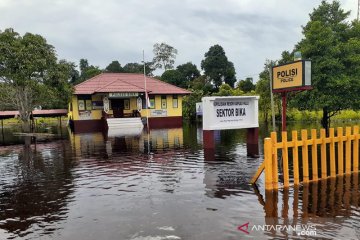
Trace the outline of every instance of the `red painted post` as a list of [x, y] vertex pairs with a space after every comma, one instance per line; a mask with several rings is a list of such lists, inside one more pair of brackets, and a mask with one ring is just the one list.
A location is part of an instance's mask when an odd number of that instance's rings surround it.
[[286, 92], [283, 92], [282, 95], [282, 131], [286, 131], [286, 104], [287, 106], [286, 97]]
[[203, 143], [204, 153], [204, 157], [206, 161], [213, 161], [215, 158], [215, 143], [214, 130], [203, 130]]
[[257, 128], [248, 128], [247, 131], [247, 155], [253, 157], [258, 157], [259, 155], [259, 144], [258, 146], [259, 129]]
[[203, 145], [204, 149], [211, 149], [215, 148], [214, 131], [212, 130], [203, 130]]

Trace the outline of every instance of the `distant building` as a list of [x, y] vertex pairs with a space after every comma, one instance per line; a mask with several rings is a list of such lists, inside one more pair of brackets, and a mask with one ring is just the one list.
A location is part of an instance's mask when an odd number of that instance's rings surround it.
[[102, 73], [75, 86], [75, 90], [69, 105], [69, 122], [73, 131], [78, 132], [103, 131], [109, 127], [109, 122], [114, 122], [119, 124], [123, 121], [130, 122], [131, 119], [138, 120], [142, 119], [142, 122], [146, 123], [145, 119], [148, 115], [150, 128], [169, 127], [177, 127], [182, 126], [182, 102], [183, 96], [192, 93], [186, 90], [150, 77], [146, 77], [146, 89], [149, 101], [146, 101], [145, 84], [145, 80], [144, 75], [140, 74], [122, 73]]

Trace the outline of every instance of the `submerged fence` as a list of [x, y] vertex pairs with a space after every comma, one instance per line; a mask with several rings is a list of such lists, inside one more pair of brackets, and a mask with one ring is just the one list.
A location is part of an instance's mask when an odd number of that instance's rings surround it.
[[[359, 126], [346, 127], [344, 136], [343, 127], [337, 127], [336, 137], [334, 128], [329, 128], [329, 137], [326, 137], [325, 129], [320, 129], [320, 135], [318, 138], [316, 129], [312, 129], [310, 139], [308, 136], [308, 130], [301, 130], [301, 139], [298, 139], [298, 131], [292, 131], [292, 140], [288, 141], [287, 136], [287, 132], [282, 132], [281, 137], [281, 142], [277, 142], [277, 136], [276, 132], [271, 132], [271, 138], [265, 138], [264, 145], [264, 161], [261, 165], [251, 181], [251, 183], [255, 183], [263, 170], [265, 169], [265, 187], [268, 190], [279, 188], [278, 158], [280, 150], [282, 157], [283, 183], [283, 187], [287, 188], [290, 184], [289, 169], [289, 160], [292, 161], [293, 180], [293, 184], [296, 185], [330, 177], [334, 177], [359, 171]], [[301, 157], [302, 170], [300, 173], [300, 164], [299, 153]], [[289, 159], [289, 151], [292, 151], [292, 158]], [[311, 172], [308, 164], [311, 163]], [[318, 162], [318, 154], [320, 157], [320, 162]], [[318, 153], [318, 145], [320, 149]], [[311, 161], [309, 162], [309, 154]]]

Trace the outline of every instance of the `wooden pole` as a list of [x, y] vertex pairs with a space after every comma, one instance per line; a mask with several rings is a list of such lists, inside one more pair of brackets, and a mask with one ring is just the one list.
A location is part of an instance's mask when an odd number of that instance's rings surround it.
[[336, 177], [336, 172], [335, 155], [335, 144], [334, 140], [335, 136], [334, 132], [334, 128], [330, 128], [329, 130], [330, 144], [330, 176], [332, 177]]
[[284, 131], [282, 133], [282, 140], [283, 148], [282, 152], [283, 162], [283, 168], [284, 184], [284, 188], [289, 187], [289, 175], [288, 158], [288, 148], [287, 137], [287, 133], [288, 132]]
[[275, 121], [275, 117], [274, 102], [273, 94], [272, 89], [273, 89], [272, 84], [272, 63], [270, 62], [269, 70], [270, 80], [270, 89], [271, 105], [272, 121], [273, 132], [274, 131], [276, 131]]
[[342, 127], [338, 127], [337, 129], [338, 145], [338, 173], [341, 177], [344, 173], [344, 169], [343, 156], [343, 138], [342, 140], [343, 134], [343, 129]]
[[265, 139], [264, 148], [265, 174], [265, 189], [267, 190], [271, 190], [273, 189], [273, 185], [272, 174], [273, 174], [272, 169], [272, 143], [271, 138], [267, 138]]
[[346, 174], [350, 174], [351, 172], [351, 138], [350, 140], [351, 132], [351, 127], [346, 127], [346, 144], [345, 142], [346, 148], [346, 163], [345, 170]]
[[293, 171], [294, 181], [294, 185], [298, 185], [299, 183], [299, 171], [298, 154], [298, 136], [297, 131], [292, 131], [292, 140], [294, 145], [293, 150]]
[[276, 132], [271, 132], [271, 137], [273, 149], [273, 153], [272, 153], [273, 158], [272, 162], [273, 180], [273, 187], [274, 189], [278, 189], [278, 184], [279, 180], [278, 173], [278, 159], [277, 148], [275, 147], [277, 142], [277, 136]]
[[312, 146], [312, 180], [318, 180], [318, 167], [317, 150], [317, 142], [316, 144], [317, 137], [317, 133], [316, 129], [313, 129], [311, 130]]
[[358, 172], [359, 164], [359, 126], [354, 126], [354, 130], [353, 134], [354, 134], [353, 153], [353, 172], [357, 173]]
[[303, 181], [304, 183], [308, 183], [309, 181], [309, 177], [308, 160], [308, 151], [307, 134], [307, 130], [303, 129], [302, 131], [301, 129], [301, 138], [303, 142], [302, 151], [303, 159], [302, 157], [303, 173]]
[[326, 179], [327, 175], [327, 170], [326, 153], [326, 131], [325, 129], [321, 129], [320, 131], [321, 145], [321, 177], [322, 179]]
[[282, 95], [282, 131], [286, 131], [286, 103], [287, 105], [286, 98], [286, 92], [283, 92]]

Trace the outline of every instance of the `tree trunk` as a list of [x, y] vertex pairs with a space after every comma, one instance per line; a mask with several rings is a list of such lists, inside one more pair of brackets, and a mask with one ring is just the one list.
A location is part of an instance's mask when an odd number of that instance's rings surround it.
[[30, 132], [30, 121], [27, 121], [23, 120], [22, 123], [22, 128], [23, 132], [28, 133]]
[[323, 109], [323, 116], [321, 122], [322, 127], [326, 130], [326, 134], [328, 137], [329, 131], [330, 123], [329, 119], [330, 120], [328, 109], [329, 108], [325, 107]]
[[266, 111], [264, 111], [264, 118], [266, 125], [268, 122], [268, 112]]

